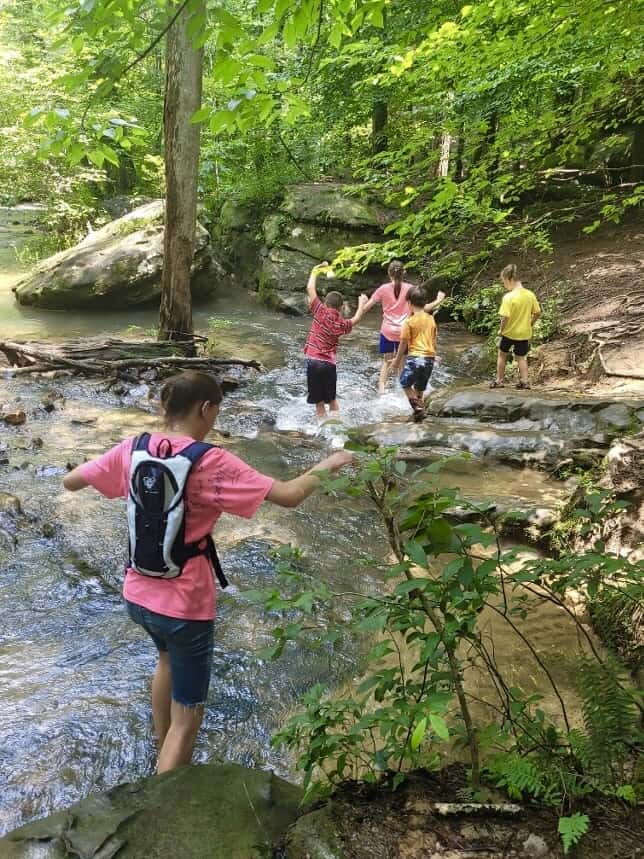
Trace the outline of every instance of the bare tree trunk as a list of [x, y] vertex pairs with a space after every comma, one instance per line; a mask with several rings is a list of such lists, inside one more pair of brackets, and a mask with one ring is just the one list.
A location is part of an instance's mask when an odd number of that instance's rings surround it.
[[[159, 331], [159, 340], [188, 340], [193, 332], [190, 272], [193, 256], [196, 221], [198, 167], [200, 142], [200, 125], [191, 123], [191, 117], [201, 105], [203, 50], [194, 51], [188, 32], [188, 24], [193, 15], [206, 15], [205, 0], [196, 0], [183, 10], [168, 32], [166, 39], [166, 71], [164, 117], [166, 193], [164, 259], [162, 280]], [[168, 15], [174, 15], [181, 4], [174, 0], [168, 0]]]
[[441, 146], [441, 151], [438, 169], [438, 177], [443, 178], [447, 177], [449, 170], [450, 154], [452, 142], [452, 136], [447, 132], [442, 133]]
[[372, 111], [372, 150], [374, 154], [387, 150], [388, 141], [386, 129], [388, 118], [388, 106], [386, 101], [376, 101], [373, 106]]

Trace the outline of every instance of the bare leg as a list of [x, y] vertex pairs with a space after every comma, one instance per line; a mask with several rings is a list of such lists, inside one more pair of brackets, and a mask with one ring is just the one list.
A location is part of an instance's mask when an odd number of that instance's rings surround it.
[[159, 651], [159, 658], [152, 682], [152, 702], [153, 720], [159, 751], [163, 744], [170, 725], [171, 707], [171, 675], [169, 657], [167, 651]]
[[158, 758], [157, 770], [159, 774], [183, 765], [190, 763], [197, 735], [203, 718], [204, 708], [202, 704], [192, 707], [188, 707], [173, 700], [171, 704], [171, 722]]
[[380, 372], [378, 388], [379, 394], [384, 394], [385, 392], [387, 382], [392, 369], [393, 361], [395, 357], [395, 352], [390, 355], [387, 354], [383, 355], [383, 360]]
[[316, 403], [315, 407], [316, 411], [316, 415], [318, 418], [322, 418], [326, 416], [326, 409], [325, 405], [322, 401], [321, 403]]
[[332, 412], [338, 412], [339, 410], [339, 405], [337, 399], [333, 399], [329, 405], [329, 411]]
[[507, 354], [499, 350], [497, 360], [496, 381], [499, 383], [503, 383], [505, 380], [505, 374], [507, 358]]
[[525, 385], [529, 384], [528, 366], [527, 357], [525, 356], [516, 356], [517, 364], [519, 371], [520, 379]]

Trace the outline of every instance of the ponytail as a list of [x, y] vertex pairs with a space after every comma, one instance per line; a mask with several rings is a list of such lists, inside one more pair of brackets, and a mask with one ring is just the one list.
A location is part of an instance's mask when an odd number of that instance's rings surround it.
[[388, 267], [388, 274], [394, 286], [394, 295], [397, 300], [400, 295], [404, 273], [404, 268], [403, 263], [397, 260], [393, 260]]

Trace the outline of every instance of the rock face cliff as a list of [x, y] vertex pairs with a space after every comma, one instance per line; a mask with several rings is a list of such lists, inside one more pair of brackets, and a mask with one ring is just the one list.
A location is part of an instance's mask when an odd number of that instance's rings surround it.
[[[248, 207], [227, 203], [221, 213], [220, 234], [229, 265], [242, 285], [258, 291], [260, 299], [269, 306], [287, 313], [298, 315], [305, 312], [305, 286], [311, 268], [320, 261], [332, 260], [341, 248], [383, 241], [383, 228], [388, 222], [390, 215], [375, 203], [350, 194], [347, 186], [337, 183], [306, 183], [287, 187], [282, 203], [262, 219]], [[319, 286], [321, 295], [330, 289], [339, 290], [348, 298], [353, 298], [366, 289], [371, 290], [387, 278], [379, 267], [347, 279], [327, 280], [320, 278]]]
[[[98, 308], [120, 309], [133, 306], [151, 304], [159, 300], [163, 260], [164, 208], [163, 201], [157, 200], [139, 207], [90, 234], [78, 244], [43, 261], [13, 289], [20, 304], [60, 310]], [[209, 295], [225, 276], [222, 268], [212, 257], [209, 233], [198, 223], [196, 233], [192, 277], [193, 295], [198, 298]]]

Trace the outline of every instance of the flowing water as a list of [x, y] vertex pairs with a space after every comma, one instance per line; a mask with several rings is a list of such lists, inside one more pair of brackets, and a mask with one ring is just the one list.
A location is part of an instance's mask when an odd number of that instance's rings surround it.
[[[155, 662], [152, 645], [124, 615], [119, 594], [125, 539], [122, 503], [106, 501], [90, 491], [73, 495], [62, 490], [61, 480], [67, 465], [98, 454], [123, 437], [154, 425], [152, 410], [125, 406], [99, 383], [87, 381], [23, 381], [0, 378], [0, 402], [20, 399], [29, 417], [25, 427], [3, 429], [2, 441], [9, 446], [10, 466], [0, 466], [0, 490], [20, 497], [25, 515], [14, 545], [0, 539], [0, 701], [0, 832], [73, 802], [84, 794], [150, 773], [154, 757], [148, 700], [150, 675]], [[355, 649], [351, 641], [336, 652], [303, 653], [293, 649], [278, 663], [263, 662], [257, 652], [270, 642], [273, 619], [263, 614], [243, 593], [274, 580], [270, 548], [288, 541], [305, 549], [312, 568], [333, 585], [370, 590], [383, 586], [352, 565], [357, 550], [387, 551], [374, 515], [356, 503], [339, 511], [337, 502], [318, 494], [294, 511], [265, 504], [251, 521], [223, 516], [215, 532], [231, 587], [220, 599], [213, 676], [204, 726], [198, 742], [198, 761], [219, 757], [292, 775], [292, 762], [270, 746], [270, 736], [313, 682], [339, 683], [355, 672]], [[393, 384], [385, 397], [374, 396], [378, 369], [376, 316], [341, 344], [339, 372], [342, 420], [318, 424], [306, 404], [302, 352], [307, 321], [280, 316], [258, 306], [240, 292], [213, 299], [194, 314], [199, 328], [215, 317], [214, 335], [222, 352], [261, 359], [269, 369], [225, 399], [213, 441], [224, 445], [262, 471], [283, 479], [298, 473], [344, 442], [347, 428], [407, 412], [404, 396]], [[57, 314], [17, 308], [9, 291], [20, 269], [6, 243], [25, 236], [17, 227], [0, 233], [0, 337], [58, 338], [73, 334], [121, 332], [131, 323], [146, 328], [155, 323], [153, 311], [89, 314]], [[539, 473], [482, 461], [446, 474], [444, 480], [475, 500], [503, 500], [519, 505], [546, 504], [561, 496], [561, 487]], [[553, 664], [559, 680], [571, 685], [574, 629], [555, 608], [543, 608], [531, 627], [540, 650]], [[467, 379], [465, 355], [477, 342], [473, 337], [449, 330], [440, 336], [443, 361], [431, 382], [436, 388]], [[497, 639], [517, 683], [532, 689], [543, 687], [508, 632]], [[42, 409], [42, 399], [52, 390], [63, 395], [52, 413]]]

